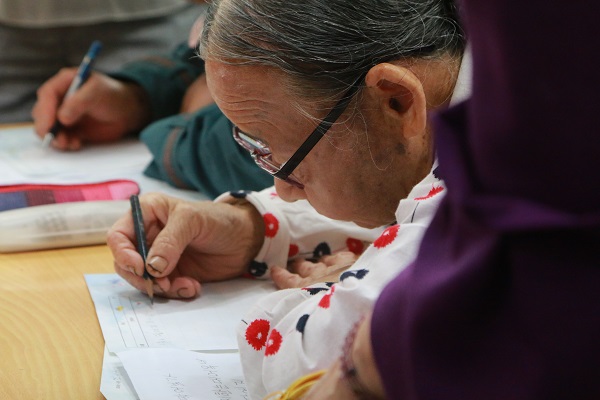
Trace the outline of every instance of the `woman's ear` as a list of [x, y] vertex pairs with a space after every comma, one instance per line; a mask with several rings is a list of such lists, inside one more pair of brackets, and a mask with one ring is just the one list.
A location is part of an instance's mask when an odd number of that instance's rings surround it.
[[380, 63], [370, 69], [365, 78], [366, 85], [371, 89], [385, 117], [402, 126], [403, 136], [407, 139], [411, 137], [424, 134], [426, 130], [427, 117], [426, 100], [423, 85], [414, 73], [404, 67], [388, 63]]

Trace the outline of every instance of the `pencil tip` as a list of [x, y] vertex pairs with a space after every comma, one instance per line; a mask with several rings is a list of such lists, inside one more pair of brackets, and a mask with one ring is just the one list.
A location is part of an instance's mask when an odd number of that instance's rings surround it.
[[50, 147], [50, 145], [53, 139], [54, 139], [53, 135], [49, 132], [48, 134], [47, 132], [43, 139], [42, 143], [42, 147], [46, 148]]
[[150, 297], [151, 305], [153, 305], [154, 298], [153, 287], [153, 283], [152, 279], [146, 279], [146, 287], [148, 296]]

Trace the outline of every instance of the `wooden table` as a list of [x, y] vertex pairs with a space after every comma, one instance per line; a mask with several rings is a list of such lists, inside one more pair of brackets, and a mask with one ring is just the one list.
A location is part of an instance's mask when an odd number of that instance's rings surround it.
[[0, 254], [0, 399], [28, 400], [32, 399], [105, 399], [99, 391], [102, 365], [104, 342], [93, 304], [85, 283], [84, 273], [114, 273], [112, 256], [106, 245], [66, 249], [8, 254]]

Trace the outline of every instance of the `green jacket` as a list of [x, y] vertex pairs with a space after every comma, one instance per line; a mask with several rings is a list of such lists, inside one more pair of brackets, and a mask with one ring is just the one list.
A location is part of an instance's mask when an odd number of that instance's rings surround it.
[[134, 82], [140, 85], [148, 94], [151, 102], [153, 123], [149, 125], [141, 132], [140, 137], [152, 153], [153, 159], [144, 172], [148, 176], [165, 181], [178, 188], [195, 189], [213, 198], [224, 192], [234, 190], [259, 190], [273, 185], [273, 178], [256, 165], [248, 152], [237, 145], [232, 135], [232, 124], [215, 105], [208, 106], [192, 114], [179, 114], [181, 103], [188, 86], [204, 72], [204, 63], [187, 44], [181, 44], [167, 57], [153, 57], [128, 64], [119, 72], [111, 74], [115, 78]]

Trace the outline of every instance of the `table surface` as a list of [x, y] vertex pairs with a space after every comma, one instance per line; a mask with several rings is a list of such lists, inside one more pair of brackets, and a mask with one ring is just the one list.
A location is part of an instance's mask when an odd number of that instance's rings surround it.
[[7, 254], [0, 254], [0, 399], [105, 399], [99, 391], [102, 366], [104, 342], [93, 304], [84, 279], [84, 273], [113, 273], [113, 259], [107, 245], [86, 247]]

